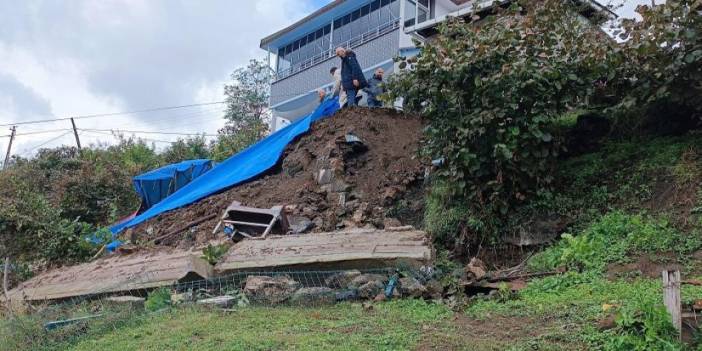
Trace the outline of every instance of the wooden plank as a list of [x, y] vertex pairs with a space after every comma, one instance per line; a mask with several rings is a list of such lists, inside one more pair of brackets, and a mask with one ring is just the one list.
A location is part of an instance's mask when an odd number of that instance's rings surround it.
[[680, 333], [682, 329], [681, 297], [680, 294], [680, 271], [663, 271], [662, 273], [664, 292], [664, 304], [671, 317], [672, 323], [678, 331]]
[[306, 234], [302, 235], [270, 236], [264, 240], [244, 240], [231, 248], [215, 268], [217, 272], [255, 268], [264, 268], [305, 265], [321, 263], [336, 263], [354, 261], [392, 261], [401, 260], [412, 261], [420, 263], [430, 261], [433, 257], [433, 252], [426, 233], [414, 230], [394, 231], [387, 231], [375, 230], [355, 230], [339, 232]]

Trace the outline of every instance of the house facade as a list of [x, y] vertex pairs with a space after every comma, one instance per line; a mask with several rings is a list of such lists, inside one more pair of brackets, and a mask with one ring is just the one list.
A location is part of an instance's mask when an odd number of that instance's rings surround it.
[[334, 0], [329, 4], [291, 25], [262, 39], [260, 47], [268, 52], [271, 69], [275, 72], [271, 88], [270, 104], [273, 115], [272, 129], [276, 130], [305, 115], [318, 106], [318, 89], [330, 91], [333, 85], [330, 69], [340, 65], [335, 53], [335, 47], [349, 48], [356, 52], [359, 63], [369, 78], [377, 67], [382, 67], [389, 74], [396, 68], [393, 59], [397, 56], [410, 56], [418, 52], [412, 39], [422, 40], [435, 34], [437, 25], [449, 16], [464, 17], [475, 11], [492, 6], [493, 1], [477, 0]]

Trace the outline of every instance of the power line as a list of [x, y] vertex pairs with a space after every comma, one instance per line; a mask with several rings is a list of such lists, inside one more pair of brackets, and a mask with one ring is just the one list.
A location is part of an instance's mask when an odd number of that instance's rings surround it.
[[49, 119], [2, 124], [0, 124], [0, 127], [21, 125], [45, 123], [59, 121], [64, 121], [69, 120], [72, 118], [77, 119], [81, 119], [105, 117], [142, 113], [160, 111], [170, 110], [193, 107], [206, 106], [225, 103], [225, 101], [220, 101], [216, 102], [184, 105], [163, 107], [140, 110], [121, 112], [97, 114], [85, 115], [81, 115], [70, 117], [65, 117]]
[[20, 153], [20, 155], [24, 155], [32, 152], [54, 141], [58, 140], [63, 137], [73, 132], [69, 131], [67, 132], [49, 140], [37, 146], [35, 146], [28, 150], [26, 149]]
[[144, 134], [150, 134], [171, 135], [194, 136], [203, 136], [215, 137], [219, 136], [215, 134], [195, 133], [175, 132], [169, 132], [147, 131], [121, 130], [119, 129], [92, 129], [86, 128], [84, 129], [78, 129], [84, 131], [107, 132], [119, 132], [123, 133]]
[[[173, 144], [174, 142], [173, 141], [169, 141], [154, 139], [149, 138], [139, 137], [139, 139], [146, 141], [156, 142]], [[111, 136], [115, 138], [119, 138], [119, 137], [111, 133], [98, 132], [94, 131], [83, 131], [81, 132], [89, 133], [95, 135], [104, 135]]]

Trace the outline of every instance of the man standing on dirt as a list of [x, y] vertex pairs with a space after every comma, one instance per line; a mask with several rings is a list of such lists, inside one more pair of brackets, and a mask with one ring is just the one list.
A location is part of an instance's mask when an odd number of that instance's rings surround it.
[[338, 47], [336, 50], [336, 54], [341, 60], [341, 83], [347, 95], [348, 106], [357, 106], [357, 96], [359, 91], [367, 86], [367, 82], [360, 66], [353, 51]]

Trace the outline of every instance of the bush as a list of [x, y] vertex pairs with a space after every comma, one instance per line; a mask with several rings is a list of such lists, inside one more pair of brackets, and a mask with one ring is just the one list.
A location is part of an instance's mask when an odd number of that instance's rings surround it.
[[588, 271], [602, 272], [608, 263], [626, 261], [629, 256], [637, 254], [672, 251], [676, 252], [681, 255], [689, 253], [702, 247], [702, 239], [694, 235], [685, 235], [670, 227], [666, 221], [654, 219], [650, 217], [641, 215], [627, 215], [621, 212], [612, 212], [603, 216], [580, 234], [576, 236], [569, 234], [564, 234], [563, 239], [556, 245], [532, 257], [529, 262], [529, 268], [536, 271], [549, 270], [561, 266]]
[[702, 87], [699, 83], [702, 78], [702, 2], [694, 0], [670, 1], [653, 7], [643, 5], [636, 8], [641, 20], [628, 19], [623, 21], [621, 29], [615, 32], [623, 41], [622, 52], [624, 56], [624, 64], [618, 66], [622, 90], [618, 94], [623, 97], [617, 107], [622, 108], [628, 118], [620, 120], [618, 127], [626, 131], [646, 126], [655, 131], [684, 132], [702, 121]]
[[553, 123], [565, 112], [584, 104], [595, 95], [607, 75], [606, 61], [610, 52], [610, 43], [606, 36], [581, 20], [559, 1], [546, 1], [528, 8], [526, 16], [516, 4], [500, 17], [488, 17], [478, 26], [452, 19], [440, 28], [440, 37], [424, 46], [416, 59], [407, 60], [400, 66], [411, 64], [413, 68], [396, 76], [388, 85], [388, 99], [404, 98], [405, 109], [420, 112], [430, 121], [426, 129], [426, 152], [434, 158], [443, 157], [447, 162], [436, 174], [449, 185], [453, 195], [463, 198], [473, 214], [481, 221], [505, 218], [510, 209], [530, 198], [539, 190], [551, 186], [554, 163], [562, 150], [561, 138]]
[[149, 293], [147, 298], [144, 304], [146, 310], [152, 312], [161, 310], [170, 306], [171, 304], [171, 291], [166, 288], [159, 288]]

